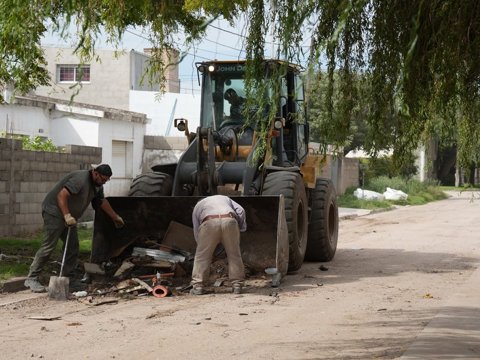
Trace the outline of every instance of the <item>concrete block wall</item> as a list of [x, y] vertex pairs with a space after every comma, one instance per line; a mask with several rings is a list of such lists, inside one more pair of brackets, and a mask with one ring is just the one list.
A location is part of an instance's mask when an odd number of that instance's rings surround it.
[[335, 157], [331, 155], [326, 155], [325, 161], [322, 165], [319, 176], [325, 178], [331, 179], [336, 189], [337, 195], [342, 195], [350, 187], [359, 187], [359, 159]]
[[341, 173], [342, 173], [340, 188], [341, 192], [339, 193], [342, 194], [350, 187], [359, 187], [360, 185], [359, 162], [359, 160], [354, 158], [342, 158], [342, 169]]
[[[64, 153], [22, 150], [22, 144], [20, 140], [0, 138], [0, 236], [16, 236], [33, 233], [42, 228], [43, 224], [41, 213], [41, 204], [48, 191], [64, 176], [73, 170], [84, 169], [90, 169], [92, 164], [100, 164], [102, 159], [102, 149], [94, 147], [67, 145]], [[91, 209], [83, 218], [87, 219], [92, 217]]]
[[153, 166], [166, 164], [177, 163], [180, 156], [188, 146], [188, 142], [186, 137], [178, 137], [156, 136], [146, 135], [144, 138], [144, 152], [142, 162], [142, 172], [144, 173], [150, 171]]
[[145, 149], [156, 150], [156, 149], [163, 150], [184, 150], [188, 147], [187, 137], [156, 136], [146, 135], [144, 138], [144, 145]]

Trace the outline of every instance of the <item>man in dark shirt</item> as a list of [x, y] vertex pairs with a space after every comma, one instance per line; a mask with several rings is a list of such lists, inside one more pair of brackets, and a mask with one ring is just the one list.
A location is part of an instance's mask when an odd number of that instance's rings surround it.
[[224, 98], [231, 104], [230, 109], [230, 119], [238, 123], [242, 125], [244, 117], [242, 113], [244, 108], [245, 100], [243, 97], [239, 96], [235, 90], [230, 88], [225, 91]]
[[196, 205], [192, 214], [193, 229], [197, 246], [192, 274], [192, 287], [191, 294], [198, 295], [204, 294], [204, 285], [209, 277], [210, 267], [215, 249], [220, 243], [224, 246], [228, 261], [228, 271], [234, 294], [240, 294], [242, 289], [244, 278], [244, 266], [241, 255], [240, 244], [240, 232], [246, 231], [246, 219], [244, 209], [237, 203], [228, 197], [223, 195], [213, 195], [200, 200]]
[[24, 284], [34, 292], [43, 292], [47, 290], [38, 280], [43, 267], [56, 247], [59, 237], [65, 243], [68, 227], [71, 227], [70, 236], [66, 253], [64, 267], [64, 274], [71, 276], [76, 266], [79, 250], [79, 246], [77, 230], [77, 219], [81, 217], [90, 203], [96, 209], [100, 208], [111, 218], [116, 227], [124, 227], [124, 221], [112, 208], [109, 203], [104, 197], [103, 186], [109, 180], [112, 175], [111, 167], [105, 163], [92, 170], [78, 170], [70, 173], [57, 183], [45, 198], [42, 204], [42, 216], [44, 220], [44, 236], [41, 247], [37, 252], [33, 261], [27, 278]]

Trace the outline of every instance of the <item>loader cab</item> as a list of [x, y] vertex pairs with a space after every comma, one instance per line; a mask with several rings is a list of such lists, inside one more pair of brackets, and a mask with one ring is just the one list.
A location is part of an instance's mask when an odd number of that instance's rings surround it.
[[202, 75], [202, 97], [200, 123], [201, 127], [210, 128], [218, 131], [227, 126], [231, 126], [236, 125], [241, 126], [245, 123], [242, 114], [245, 97], [244, 85], [245, 63], [219, 63], [213, 62], [197, 64], [197, 68]]
[[[245, 61], [225, 61], [221, 62], [213, 61], [209, 62], [197, 63], [197, 68], [202, 77], [202, 92], [200, 126], [206, 128], [211, 128], [215, 131], [224, 132], [231, 128], [240, 129], [245, 123], [245, 84], [244, 80], [246, 67]], [[273, 89], [269, 90], [268, 108], [263, 110], [266, 117], [270, 110], [274, 108], [275, 118], [284, 118], [284, 126], [281, 132], [282, 139], [273, 139], [273, 147], [279, 153], [274, 156], [274, 165], [287, 166], [300, 165], [307, 152], [308, 146], [308, 125], [306, 120], [304, 104], [304, 90], [298, 67], [291, 65], [283, 66], [283, 73], [279, 78], [280, 95], [274, 98]], [[279, 67], [286, 64], [275, 60], [270, 60], [265, 63], [265, 76], [271, 76], [273, 67]], [[245, 130], [240, 142], [251, 144], [253, 129]]]
[[304, 91], [304, 87], [302, 79], [298, 72], [294, 71], [288, 71], [285, 76], [281, 80], [281, 95], [280, 99], [281, 105], [279, 115], [286, 120], [283, 130], [283, 146], [286, 154], [287, 160], [291, 165], [301, 165], [308, 151], [308, 145], [309, 129], [306, 114]]

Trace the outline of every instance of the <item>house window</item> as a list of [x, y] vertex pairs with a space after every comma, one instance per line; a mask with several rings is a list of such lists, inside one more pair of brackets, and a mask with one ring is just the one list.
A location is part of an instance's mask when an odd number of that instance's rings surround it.
[[90, 65], [57, 65], [57, 74], [58, 82], [69, 82], [67, 83], [76, 82], [90, 82]]

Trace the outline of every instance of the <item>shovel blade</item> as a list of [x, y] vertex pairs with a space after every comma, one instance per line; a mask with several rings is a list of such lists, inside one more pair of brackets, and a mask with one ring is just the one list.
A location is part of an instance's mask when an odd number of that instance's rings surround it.
[[69, 277], [63, 277], [51, 276], [50, 279], [48, 289], [48, 295], [50, 299], [59, 300], [67, 300], [69, 293]]

